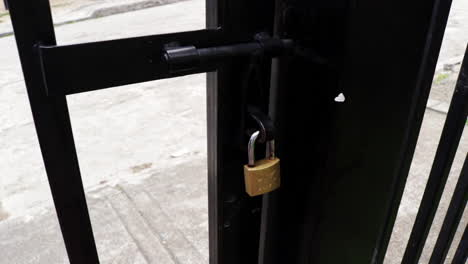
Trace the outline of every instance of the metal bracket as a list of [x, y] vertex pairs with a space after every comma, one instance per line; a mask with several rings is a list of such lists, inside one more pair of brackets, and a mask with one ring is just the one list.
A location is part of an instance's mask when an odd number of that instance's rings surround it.
[[271, 118], [256, 107], [252, 106], [248, 106], [247, 109], [248, 114], [256, 124], [260, 132], [260, 137], [258, 141], [258, 142], [263, 143], [270, 141], [275, 139], [275, 127], [274, 123]]
[[257, 52], [263, 52], [265, 56], [274, 57], [289, 54], [293, 49], [293, 40], [273, 38], [264, 33], [257, 34], [254, 41], [249, 43], [250, 39], [233, 36], [228, 36], [220, 29], [206, 29], [202, 30], [132, 38], [61, 46], [53, 45], [37, 45], [47, 96], [73, 94], [130, 84], [205, 72], [214, 71], [228, 59], [241, 56], [249, 56]]

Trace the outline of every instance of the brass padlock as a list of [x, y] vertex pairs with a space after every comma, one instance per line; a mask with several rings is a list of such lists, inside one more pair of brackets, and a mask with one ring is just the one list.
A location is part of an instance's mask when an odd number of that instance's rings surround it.
[[253, 133], [249, 141], [248, 150], [249, 164], [244, 166], [244, 175], [246, 192], [251, 196], [256, 196], [268, 193], [280, 187], [280, 160], [275, 155], [275, 144], [273, 140], [267, 142], [267, 158], [255, 162], [255, 145], [257, 138], [259, 135], [259, 130], [258, 132]]

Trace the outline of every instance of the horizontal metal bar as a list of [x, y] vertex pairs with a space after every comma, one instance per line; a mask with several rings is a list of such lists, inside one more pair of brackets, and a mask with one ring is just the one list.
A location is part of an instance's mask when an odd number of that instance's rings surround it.
[[205, 72], [215, 70], [211, 67], [199, 68], [183, 73], [170, 73], [166, 62], [163, 57], [164, 47], [169, 43], [177, 42], [178, 45], [193, 45], [199, 48], [205, 48], [217, 45], [229, 45], [235, 43], [252, 41], [249, 39], [244, 39], [233, 36], [226, 37], [220, 29], [203, 30], [132, 38], [72, 45], [58, 46], [39, 46], [39, 50], [42, 64], [43, 76], [48, 95], [66, 95], [118, 86], [178, 76], [193, 73]]
[[[271, 57], [284, 54], [293, 48], [293, 40], [284, 40], [267, 37], [260, 38], [255, 41], [222, 36], [221, 30], [202, 30], [196, 31], [99, 42], [64, 46], [39, 46], [44, 79], [48, 95], [64, 95], [147, 81], [216, 70], [218, 64], [233, 57], [247, 56], [257, 51]], [[188, 42], [191, 46], [182, 46]]]
[[462, 217], [465, 207], [467, 203], [468, 195], [468, 154], [465, 159], [464, 165], [456, 186], [446, 215], [439, 235], [432, 254], [429, 264], [437, 264], [444, 263], [445, 260], [458, 226]]
[[230, 45], [209, 47], [207, 48], [198, 48], [194, 46], [189, 46], [171, 47], [167, 48], [164, 56], [169, 66], [169, 71], [172, 73], [180, 73], [192, 70], [197, 68], [222, 62], [234, 57], [245, 57], [256, 53], [260, 53], [266, 57], [275, 57], [291, 53], [294, 47], [292, 39], [285, 39], [273, 38], [265, 36], [265, 37], [257, 39], [256, 41], [247, 43], [241, 43]]

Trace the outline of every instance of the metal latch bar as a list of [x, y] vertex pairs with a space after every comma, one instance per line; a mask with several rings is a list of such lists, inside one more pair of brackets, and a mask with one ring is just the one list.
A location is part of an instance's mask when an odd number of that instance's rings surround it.
[[200, 67], [216, 65], [216, 64], [227, 60], [234, 57], [244, 57], [249, 56], [257, 52], [261, 52], [264, 56], [275, 57], [288, 54], [293, 48], [293, 41], [290, 39], [282, 39], [266, 37], [260, 37], [254, 42], [203, 48], [198, 49], [194, 46], [166, 46], [164, 57], [168, 64], [170, 73], [183, 73]]

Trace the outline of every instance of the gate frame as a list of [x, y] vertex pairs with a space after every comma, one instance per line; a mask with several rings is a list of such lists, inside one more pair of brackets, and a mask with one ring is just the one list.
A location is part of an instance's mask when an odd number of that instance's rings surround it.
[[[261, 198], [249, 199], [243, 191], [242, 166], [247, 159], [242, 145], [242, 90], [242, 74], [238, 69], [247, 67], [245, 59], [233, 59], [216, 66], [217, 72], [207, 74], [210, 247], [210, 264], [257, 263], [261, 246], [260, 262], [272, 264], [290, 261], [299, 263], [314, 260], [320, 263], [343, 263], [347, 261], [362, 263], [382, 263], [404, 188], [420, 128], [450, 7], [451, 0], [414, 1], [401, 7], [394, 4], [379, 15], [365, 9], [374, 7], [375, 1], [352, 2], [341, 0], [312, 2], [287, 0], [231, 1], [207, 0], [207, 30], [62, 46], [57, 46], [48, 0], [14, 0], [9, 6], [35, 125], [54, 202], [68, 255], [71, 263], [99, 263], [76, 153], [66, 99], [67, 94], [96, 90], [115, 86], [214, 70], [210, 67], [200, 67], [181, 74], [170, 73], [160, 56], [164, 46], [173, 41], [205, 47], [251, 41], [254, 34], [265, 31], [274, 33], [280, 37], [291, 37], [304, 48], [291, 58], [274, 60], [272, 69], [269, 61], [263, 63], [262, 83], [269, 83], [271, 69], [272, 84], [257, 88], [264, 94], [272, 93], [271, 99], [257, 98], [260, 107], [274, 115], [278, 123], [279, 144], [278, 155], [282, 157], [284, 188], [263, 198], [264, 210]], [[409, 71], [398, 78], [403, 87], [393, 87], [376, 79], [374, 84], [392, 98], [402, 97], [396, 121], [391, 119], [394, 110], [386, 103], [373, 109], [389, 119], [382, 137], [388, 136], [394, 142], [385, 143], [385, 167], [393, 171], [381, 175], [381, 181], [392, 187], [380, 196], [370, 164], [379, 160], [350, 150], [363, 136], [357, 133], [347, 134], [339, 133], [341, 124], [352, 124], [365, 109], [358, 102], [367, 103], [372, 99], [372, 87], [369, 81], [360, 86], [355, 77], [356, 55], [362, 53], [366, 62], [375, 58], [377, 48], [372, 46], [370, 35], [378, 26], [386, 26], [391, 30], [372, 36], [384, 41], [387, 33], [406, 39], [417, 52], [411, 51], [400, 43], [401, 50], [393, 49], [393, 42], [378, 42], [389, 53], [379, 54], [386, 62], [378, 64], [384, 74], [401, 73], [393, 68], [402, 52], [408, 55], [408, 64], [400, 66]], [[346, 94], [352, 94], [350, 103], [337, 107], [330, 99], [344, 84], [348, 85]], [[346, 243], [334, 244], [344, 238], [359, 241], [359, 251], [350, 256]], [[370, 231], [357, 235], [353, 229], [357, 224], [368, 226]], [[134, 71], [126, 72], [120, 65], [131, 62], [138, 64]], [[357, 179], [342, 187], [345, 171]], [[317, 89], [293, 89], [309, 83], [312, 77]], [[340, 224], [329, 222], [347, 216], [349, 221]], [[398, 19], [410, 23], [416, 33], [405, 27]], [[312, 160], [316, 166], [311, 171], [303, 168]], [[370, 216], [362, 220], [350, 213], [362, 215], [366, 211]], [[370, 25], [364, 23], [373, 17], [378, 23]], [[368, 197], [380, 199], [378, 204], [372, 204]], [[384, 21], [390, 14], [396, 17], [395, 21]], [[310, 116], [311, 112], [320, 113], [317, 120]], [[379, 143], [379, 137], [371, 137], [370, 142]], [[305, 131], [302, 138], [296, 136], [297, 131]], [[368, 127], [367, 132], [382, 132]], [[395, 131], [392, 125], [405, 131]], [[342, 162], [346, 157], [354, 162]], [[410, 18], [411, 11], [419, 10]], [[318, 124], [312, 130], [309, 124]]]

